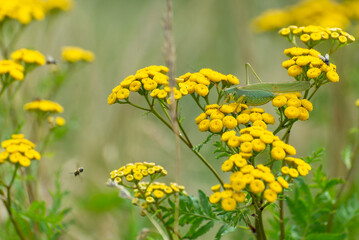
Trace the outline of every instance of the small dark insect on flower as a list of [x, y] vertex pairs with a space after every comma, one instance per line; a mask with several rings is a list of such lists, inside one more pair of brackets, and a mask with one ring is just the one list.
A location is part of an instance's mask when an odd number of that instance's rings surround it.
[[325, 54], [325, 56], [319, 55], [320, 58], [329, 66], [330, 65], [329, 62], [329, 54]]
[[80, 175], [80, 173], [81, 173], [85, 170], [83, 169], [85, 168], [81, 167], [77, 169], [73, 172], [73, 173], [75, 177]]

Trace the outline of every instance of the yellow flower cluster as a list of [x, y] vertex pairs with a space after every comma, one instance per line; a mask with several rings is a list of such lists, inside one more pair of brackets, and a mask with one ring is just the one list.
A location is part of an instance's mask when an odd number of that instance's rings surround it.
[[73, 6], [73, 1], [71, 0], [43, 0], [43, 5], [46, 11], [46, 12], [55, 11], [59, 11], [57, 10], [64, 11], [70, 11]]
[[241, 158], [248, 159], [257, 154], [265, 150], [269, 144], [272, 158], [276, 160], [282, 160], [288, 155], [296, 155], [296, 149], [292, 146], [281, 141], [278, 136], [274, 136], [272, 132], [265, 129], [259, 126], [252, 126], [240, 130], [240, 136], [236, 136], [236, 132], [232, 130], [232, 131], [223, 132], [221, 140], [226, 143], [229, 147], [234, 148], [239, 148], [239, 153], [233, 156], [227, 160], [222, 164], [222, 171], [231, 171], [237, 167], [242, 167], [248, 163]]
[[56, 117], [56, 118], [52, 116], [50, 116], [49, 118], [48, 116], [48, 121], [52, 128], [56, 127], [60, 127], [65, 125], [66, 124], [66, 120], [64, 118], [60, 117]]
[[[131, 92], [137, 92], [142, 95], [147, 95], [150, 91], [150, 96], [154, 98], [163, 99], [167, 98], [168, 94], [171, 90], [168, 83], [169, 78], [166, 74], [170, 70], [164, 66], [158, 66], [154, 65], [138, 70], [135, 75], [131, 75], [125, 78], [119, 85], [112, 89], [112, 93], [108, 96], [108, 104], [112, 104], [119, 100], [127, 99]], [[179, 99], [180, 98], [188, 93], [185, 88], [180, 90], [174, 89], [175, 99]]]
[[[154, 163], [142, 162], [138, 162], [136, 163], [130, 163], [117, 169], [110, 172], [110, 177], [109, 182], [115, 184], [122, 185], [125, 187], [134, 189], [134, 197], [132, 201], [133, 204], [141, 206], [142, 209], [146, 209], [149, 205], [155, 202], [158, 203], [162, 200], [176, 193], [180, 192], [186, 194], [184, 186], [179, 185], [171, 182], [169, 186], [164, 183], [154, 182], [154, 180], [160, 177], [167, 175], [167, 171], [161, 166]], [[132, 182], [135, 186], [129, 186], [123, 182], [125, 179], [128, 183]], [[149, 182], [141, 181], [146, 177], [150, 177], [151, 181]]]
[[41, 156], [40, 153], [33, 149], [34, 147], [35, 149], [35, 144], [29, 140], [25, 139], [23, 134], [13, 134], [11, 139], [6, 140], [1, 143], [1, 147], [5, 149], [5, 151], [0, 152], [0, 163], [4, 163], [7, 160], [15, 164], [19, 163], [22, 167], [27, 167], [31, 164], [31, 160], [40, 160]]
[[309, 112], [313, 110], [313, 106], [311, 102], [309, 100], [305, 99], [299, 99], [297, 95], [292, 93], [293, 94], [285, 94], [276, 96], [272, 101], [272, 105], [276, 107], [281, 108], [283, 107], [284, 111], [284, 115], [289, 119], [298, 119], [302, 121], [304, 121], [308, 120], [309, 116]]
[[[226, 211], [232, 211], [236, 208], [238, 203], [245, 202], [247, 193], [254, 194], [260, 194], [259, 196], [264, 198], [267, 202], [275, 202], [277, 199], [277, 195], [283, 191], [283, 188], [288, 188], [289, 186], [288, 182], [281, 176], [276, 177], [271, 172], [270, 168], [260, 164], [255, 167], [251, 164], [242, 166], [239, 171], [235, 171], [231, 174], [230, 179], [230, 183], [224, 184], [224, 191], [220, 191], [220, 185], [216, 185], [211, 188], [215, 192], [210, 196], [209, 201], [213, 204], [219, 203], [221, 201], [222, 208]], [[237, 154], [235, 158], [241, 159], [241, 156]], [[245, 162], [247, 160], [242, 158]]]
[[92, 62], [94, 60], [95, 56], [92, 52], [78, 47], [69, 46], [67, 47], [63, 47], [62, 52], [62, 56], [63, 60], [68, 62], [72, 63], [80, 61]]
[[[210, 202], [214, 204], [221, 202], [222, 208], [227, 211], [233, 211], [237, 206], [237, 204], [244, 202], [246, 198], [246, 193], [257, 194], [269, 202], [273, 202], [277, 200], [277, 195], [283, 191], [283, 187], [288, 189], [289, 185], [287, 181], [300, 175], [303, 176], [307, 175], [311, 168], [304, 160], [287, 156], [296, 154], [296, 149], [292, 146], [283, 142], [271, 132], [258, 125], [245, 128], [240, 130], [240, 136], [236, 136], [236, 132], [232, 130], [223, 133], [221, 140], [227, 144], [230, 148], [237, 148], [237, 152], [224, 161], [221, 168], [223, 172], [232, 172], [229, 184], [224, 184], [224, 191], [220, 192], [220, 185], [213, 186], [212, 189], [214, 192], [210, 197]], [[252, 164], [252, 158], [264, 151], [269, 147], [271, 156], [271, 161], [282, 160], [281, 176], [274, 175], [269, 167], [259, 164], [256, 166]]]
[[282, 174], [285, 175], [289, 175], [290, 177], [295, 178], [299, 176], [299, 175], [304, 176], [306, 176], [309, 172], [311, 170], [311, 166], [303, 160], [298, 158], [291, 157], [287, 157], [284, 159], [284, 163], [281, 169]]
[[24, 106], [24, 110], [31, 111], [51, 112], [63, 113], [63, 107], [59, 104], [55, 102], [53, 102], [49, 100], [35, 100], [35, 101], [27, 103]]
[[318, 81], [322, 81], [326, 79], [332, 82], [339, 82], [339, 76], [336, 71], [336, 66], [330, 62], [328, 66], [320, 57], [319, 58], [320, 53], [313, 49], [307, 49], [295, 47], [284, 49], [284, 54], [292, 59], [287, 60], [282, 63], [282, 67], [286, 68], [289, 76], [295, 77], [297, 79], [301, 79], [301, 76], [304, 76], [306, 78], [313, 79]]
[[359, 106], [359, 99], [357, 99], [355, 103], [358, 108]]
[[358, 19], [359, 5], [354, 1], [343, 1], [343, 3], [339, 3], [329, 0], [302, 0], [295, 5], [281, 9], [271, 9], [258, 16], [253, 22], [257, 31], [270, 31], [293, 24], [300, 26], [304, 26], [312, 24], [325, 27], [339, 27], [344, 29], [349, 26], [351, 19]]
[[259, 126], [266, 129], [268, 124], [274, 124], [275, 120], [273, 116], [268, 113], [264, 113], [264, 109], [256, 107], [247, 110], [248, 106], [244, 104], [233, 103], [231, 104], [224, 104], [220, 107], [218, 104], [206, 105], [205, 112], [200, 114], [195, 120], [195, 122], [198, 126], [199, 131], [204, 132], [209, 130], [214, 133], [218, 133], [236, 128], [238, 125], [242, 124], [249, 127], [250, 122], [255, 126]]
[[[233, 154], [222, 166], [222, 170], [227, 171], [232, 171], [229, 184], [224, 184], [224, 191], [220, 192], [220, 185], [216, 185], [211, 188], [215, 192], [210, 196], [209, 201], [214, 204], [221, 202], [222, 208], [226, 211], [234, 211], [238, 203], [243, 203], [246, 199], [246, 193], [255, 194], [260, 194], [259, 196], [264, 198], [267, 202], [273, 202], [277, 200], [277, 195], [283, 191], [283, 188], [288, 188], [289, 184], [288, 182], [291, 178], [295, 178], [299, 176], [306, 176], [311, 169], [311, 166], [303, 160], [298, 158], [288, 157], [284, 158], [283, 165], [281, 169], [282, 176], [276, 176], [272, 173], [270, 168], [259, 163], [256, 167], [251, 164], [240, 154]], [[273, 148], [278, 154], [276, 147], [272, 147], [272, 155], [273, 153]], [[289, 145], [291, 150], [295, 149]]]
[[244, 192], [240, 191], [233, 191], [231, 184], [224, 184], [225, 190], [221, 192], [220, 189], [220, 185], [216, 185], [211, 188], [215, 192], [210, 196], [209, 201], [213, 204], [215, 204], [221, 202], [221, 204], [222, 208], [226, 211], [232, 211], [236, 208], [237, 204], [238, 203], [242, 203], [246, 201], [246, 195]]
[[[148, 204], [161, 201], [161, 199], [163, 199], [172, 195], [175, 193], [181, 192], [185, 194], [185, 187], [176, 183], [170, 183], [169, 187], [166, 183], [154, 182], [150, 184], [147, 182], [142, 182], [139, 184], [139, 188], [134, 190], [135, 196], [135, 197], [132, 202], [135, 205], [139, 205], [144, 209], [148, 207]], [[145, 201], [140, 204], [140, 199], [145, 200]]]
[[26, 49], [23, 48], [15, 51], [11, 54], [11, 58], [15, 61], [18, 62], [22, 61], [26, 63], [33, 64], [43, 65], [46, 63], [46, 59], [45, 56], [38, 51], [34, 50], [30, 50]]
[[205, 68], [195, 73], [187, 73], [181, 76], [177, 79], [179, 87], [181, 88], [185, 87], [188, 91], [188, 93], [192, 94], [194, 93], [200, 96], [204, 97], [208, 95], [209, 93], [210, 84], [212, 83], [218, 84], [222, 81], [224, 88], [233, 85], [238, 85], [239, 83], [238, 78], [231, 74], [227, 75], [220, 73], [208, 68]]
[[13, 19], [18, 21], [22, 24], [29, 24], [33, 19], [38, 20], [42, 20], [45, 16], [47, 12], [56, 9], [62, 10], [66, 11], [70, 9], [72, 2], [71, 0], [0, 0], [0, 10], [1, 8], [0, 17], [0, 21], [4, 21], [7, 18]]
[[314, 26], [312, 25], [299, 27], [293, 25], [283, 28], [279, 30], [279, 34], [286, 37], [290, 39], [296, 36], [304, 43], [308, 46], [312, 47], [317, 44], [322, 40], [333, 40], [337, 42], [337, 44], [344, 44], [351, 43], [355, 41], [355, 37], [344, 31], [340, 28], [326, 28], [319, 26]]
[[[154, 65], [138, 70], [135, 75], [131, 75], [124, 79], [119, 85], [112, 89], [112, 93], [108, 96], [108, 104], [113, 104], [118, 100], [126, 99], [130, 96], [130, 92], [137, 92], [141, 95], [145, 95], [149, 94], [152, 98], [164, 99], [168, 103], [170, 103], [169, 93], [171, 92], [171, 88], [169, 86], [169, 77], [166, 75], [169, 70], [166, 66], [156, 66]], [[207, 68], [195, 73], [187, 73], [176, 79], [177, 86], [174, 89], [174, 99], [177, 100], [188, 94], [192, 94], [204, 97], [209, 94], [209, 90], [213, 85], [213, 83], [218, 83], [222, 81], [224, 87], [232, 85], [239, 84], [239, 80], [233, 75], [224, 75]]]
[[13, 78], [20, 81], [24, 79], [24, 68], [22, 65], [15, 62], [11, 60], [1, 60], [0, 63], [0, 75], [4, 74], [8, 74]]
[[160, 165], [156, 165], [153, 163], [143, 162], [134, 163], [134, 164], [130, 163], [128, 164], [119, 168], [119, 169], [111, 171], [110, 175], [111, 177], [111, 181], [113, 181], [118, 184], [122, 184], [123, 180], [123, 178], [127, 180], [128, 182], [132, 182], [137, 183], [143, 179], [144, 177], [149, 176], [151, 177], [151, 180], [155, 179], [159, 177], [167, 175], [167, 171], [161, 166]]

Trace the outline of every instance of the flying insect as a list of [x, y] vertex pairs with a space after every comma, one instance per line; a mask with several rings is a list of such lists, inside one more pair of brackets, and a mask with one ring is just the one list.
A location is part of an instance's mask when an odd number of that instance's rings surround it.
[[319, 55], [319, 56], [323, 61], [324, 62], [329, 66], [330, 65], [329, 60], [329, 54], [327, 54], [329, 53], [325, 54], [325, 56]]
[[55, 64], [57, 64], [57, 60], [55, 60], [52, 56], [48, 56], [48, 58], [46, 60], [46, 64], [50, 65], [51, 64], [57, 65]]
[[80, 172], [81, 174], [84, 170], [84, 168], [82, 167], [80, 167], [73, 172], [73, 173], [75, 177], [80, 175]]

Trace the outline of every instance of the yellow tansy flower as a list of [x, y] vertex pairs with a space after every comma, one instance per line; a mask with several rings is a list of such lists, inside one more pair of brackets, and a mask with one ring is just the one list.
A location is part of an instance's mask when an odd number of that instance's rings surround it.
[[300, 112], [298, 108], [296, 107], [290, 106], [286, 108], [284, 112], [285, 116], [289, 119], [293, 119], [298, 118], [298, 117], [300, 114]]
[[68, 62], [72, 63], [80, 61], [92, 62], [93, 61], [95, 57], [93, 53], [90, 51], [88, 51], [78, 47], [74, 47], [70, 46], [68, 47], [64, 47], [62, 50], [62, 56], [63, 60]]
[[222, 208], [226, 211], [232, 211], [236, 208], [236, 204], [237, 205], [235, 200], [234, 199], [230, 197], [231, 198], [224, 198], [221, 203]]
[[329, 81], [334, 82], [338, 82], [339, 80], [339, 75], [334, 71], [328, 71], [326, 74], [327, 77]]
[[265, 185], [264, 185], [263, 181], [256, 179], [257, 180], [253, 180], [250, 184], [250, 191], [256, 194], [257, 193], [261, 193], [265, 189]]
[[286, 155], [284, 150], [282, 149], [284, 148], [278, 147], [273, 147], [271, 151], [271, 155], [274, 159], [279, 160], [280, 160], [284, 159]]
[[202, 120], [199, 124], [198, 127], [199, 131], [203, 132], [208, 131], [210, 124], [210, 120], [208, 119], [204, 119], [206, 120]]
[[228, 139], [227, 144], [228, 146], [234, 148], [239, 147], [240, 143], [241, 145], [240, 137], [236, 136], [232, 136]]
[[237, 120], [232, 116], [225, 116], [222, 121], [223, 121], [223, 125], [228, 129], [232, 129], [236, 127], [237, 125]]
[[221, 196], [222, 196], [220, 192], [216, 192], [212, 194], [209, 198], [210, 203], [214, 204], [219, 202], [221, 200]]
[[217, 133], [221, 131], [223, 127], [223, 123], [222, 120], [218, 119], [213, 119], [215, 120], [211, 120], [209, 126], [210, 131], [214, 133]]
[[234, 198], [236, 202], [241, 203], [245, 201], [246, 197], [245, 193], [241, 192], [237, 193], [235, 193], [233, 194], [233, 198]]
[[269, 202], [275, 202], [277, 199], [277, 193], [271, 189], [266, 189], [263, 194], [263, 197]]

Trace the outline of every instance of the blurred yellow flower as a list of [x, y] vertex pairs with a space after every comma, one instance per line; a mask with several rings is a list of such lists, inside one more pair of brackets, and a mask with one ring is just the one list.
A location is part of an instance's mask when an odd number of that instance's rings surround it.
[[24, 110], [31, 111], [51, 112], [63, 113], [63, 107], [59, 104], [55, 102], [53, 102], [49, 100], [35, 100], [35, 101], [27, 103], [24, 106]]
[[34, 143], [26, 139], [25, 139], [23, 134], [13, 134], [11, 139], [6, 140], [1, 143], [1, 147], [5, 149], [5, 151], [1, 152], [0, 155], [0, 163], [4, 163], [7, 160], [12, 163], [15, 164], [19, 164], [24, 167], [28, 167], [31, 163], [31, 160], [40, 160], [41, 156], [40, 153], [33, 149], [36, 145]]
[[24, 67], [21, 65], [11, 60], [1, 60], [0, 63], [0, 75], [3, 74], [8, 74], [13, 78], [20, 81], [24, 79]]
[[72, 63], [80, 61], [92, 62], [94, 60], [95, 56], [92, 52], [78, 47], [69, 46], [67, 47], [63, 47], [62, 52], [62, 56], [63, 60], [68, 62]]
[[17, 50], [12, 53], [11, 56], [12, 59], [17, 62], [22, 61], [26, 63], [42, 65], [44, 65], [46, 62], [45, 56], [39, 52], [40, 51], [26, 49], [22, 48], [22, 49]]
[[[339, 27], [343, 29], [349, 26], [351, 19], [359, 19], [359, 4], [355, 4], [354, 1], [344, 1], [344, 3], [339, 3], [329, 0], [301, 0], [297, 4], [281, 9], [269, 9], [253, 20], [253, 25], [256, 31], [269, 31], [284, 27], [292, 24], [300, 26], [310, 25], [311, 24], [326, 27]], [[319, 35], [315, 34], [312, 36], [307, 36], [303, 37], [304, 42], [312, 37], [315, 41], [319, 40]], [[284, 36], [289, 34], [287, 29], [280, 34]], [[295, 30], [295, 33], [300, 33], [300, 30]]]

